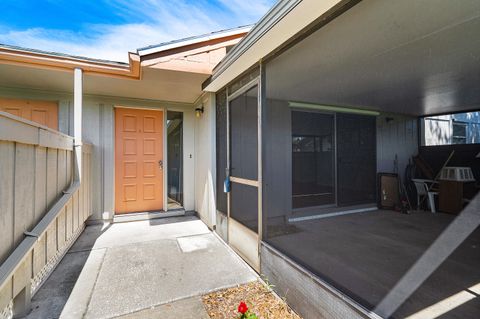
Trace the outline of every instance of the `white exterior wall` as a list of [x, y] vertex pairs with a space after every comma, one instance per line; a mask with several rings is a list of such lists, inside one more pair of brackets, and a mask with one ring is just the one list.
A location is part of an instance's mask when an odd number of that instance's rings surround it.
[[204, 112], [201, 117], [195, 119], [195, 151], [196, 155], [195, 168], [195, 209], [201, 218], [209, 227], [213, 227], [216, 222], [216, 203], [215, 199], [216, 167], [215, 130], [215, 94], [211, 93], [206, 93], [196, 103], [195, 108], [203, 106]]
[[[184, 130], [183, 134], [184, 142], [184, 206], [186, 211], [195, 210], [195, 117], [193, 105], [159, 101], [85, 95], [83, 103], [83, 142], [92, 144], [92, 219], [109, 219], [113, 217], [115, 200], [114, 195], [114, 166], [115, 162], [114, 151], [114, 107], [118, 106], [164, 110], [180, 111], [184, 113]], [[48, 100], [59, 101], [59, 130], [64, 133], [73, 135], [73, 94], [21, 89], [0, 88], [0, 96], [10, 98]], [[166, 167], [167, 154], [164, 152], [164, 162]], [[165, 170], [165, 180], [167, 171]], [[166, 136], [164, 142], [166, 143]]]

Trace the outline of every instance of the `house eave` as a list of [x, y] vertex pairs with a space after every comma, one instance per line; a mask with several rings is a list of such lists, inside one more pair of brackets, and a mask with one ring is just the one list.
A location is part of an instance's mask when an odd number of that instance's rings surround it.
[[233, 36], [247, 34], [253, 27], [249, 25], [233, 29], [215, 32], [209, 34], [198, 36], [177, 40], [162, 44], [150, 46], [148, 47], [137, 49], [137, 52], [140, 57], [183, 47], [189, 46], [193, 44], [196, 44]]
[[129, 52], [129, 64], [125, 63], [101, 60], [87, 58], [30, 49], [3, 45], [0, 48], [0, 64], [4, 64], [17, 65], [36, 68], [73, 72], [74, 69], [79, 68], [83, 70], [85, 74], [91, 74], [121, 78], [140, 79], [141, 75], [140, 58], [137, 54]]
[[316, 0], [281, 0], [274, 6], [267, 13], [255, 26], [227, 55], [214, 69], [211, 79], [209, 79], [201, 85], [206, 91], [215, 92], [223, 87], [247, 70], [269, 55], [282, 47], [298, 34], [300, 34], [313, 23], [339, 9], [344, 5], [356, 0], [328, 0], [320, 2]]

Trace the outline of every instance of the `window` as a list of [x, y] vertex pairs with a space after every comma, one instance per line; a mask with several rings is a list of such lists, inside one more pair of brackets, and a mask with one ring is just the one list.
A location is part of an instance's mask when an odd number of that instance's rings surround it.
[[421, 118], [422, 126], [422, 145], [427, 146], [443, 145], [462, 144], [478, 144], [480, 140], [480, 112], [466, 112], [468, 113], [451, 114]]
[[168, 209], [182, 208], [183, 204], [183, 113], [181, 112], [167, 111], [167, 129], [168, 135], [167, 140], [168, 168]]
[[458, 122], [454, 120], [452, 123], [453, 134], [452, 135], [452, 143], [455, 144], [466, 144], [467, 140], [467, 123], [462, 122]]

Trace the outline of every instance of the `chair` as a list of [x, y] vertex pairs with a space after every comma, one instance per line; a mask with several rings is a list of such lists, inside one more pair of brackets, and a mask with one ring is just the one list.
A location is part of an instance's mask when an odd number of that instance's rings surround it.
[[438, 192], [429, 191], [429, 188], [426, 182], [417, 180], [412, 180], [414, 183], [416, 188], [417, 194], [417, 209], [419, 209], [421, 201], [421, 198], [426, 196], [428, 199], [428, 205], [432, 213], [436, 213], [435, 200], [435, 195], [439, 196], [438, 195]]

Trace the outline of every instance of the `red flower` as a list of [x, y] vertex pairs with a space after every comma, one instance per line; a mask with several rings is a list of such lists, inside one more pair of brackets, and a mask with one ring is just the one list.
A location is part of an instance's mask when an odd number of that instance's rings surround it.
[[241, 301], [238, 307], [238, 312], [244, 314], [248, 311], [248, 308], [245, 302]]

